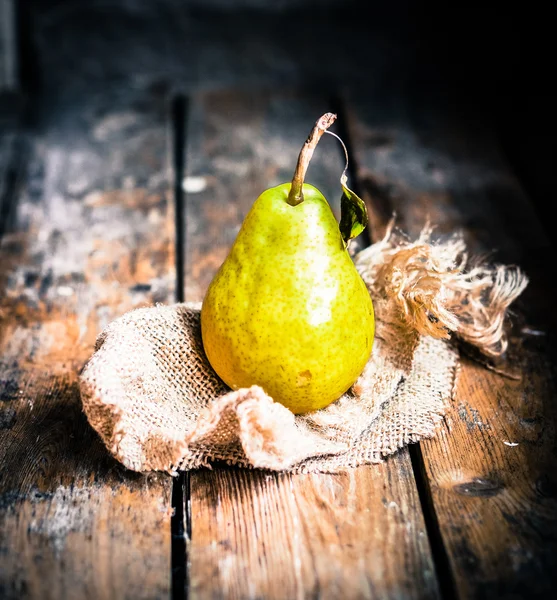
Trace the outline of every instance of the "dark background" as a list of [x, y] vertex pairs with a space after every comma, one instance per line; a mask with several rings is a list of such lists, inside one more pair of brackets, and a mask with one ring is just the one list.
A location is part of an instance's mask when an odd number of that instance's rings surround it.
[[425, 101], [446, 102], [470, 115], [476, 112], [496, 126], [504, 151], [545, 222], [549, 223], [548, 200], [552, 200], [553, 142], [555, 127], [555, 96], [550, 92], [555, 74], [554, 32], [547, 6], [534, 3], [486, 3], [482, 5], [414, 2], [407, 0], [384, 2], [351, 0], [21, 0], [15, 2], [17, 18], [20, 86], [27, 101], [26, 121], [48, 118], [48, 112], [70, 107], [92, 93], [124, 93], [126, 87], [146, 83], [183, 93], [229, 86], [306, 86], [329, 95], [342, 87], [363, 95], [368, 87], [389, 89]]

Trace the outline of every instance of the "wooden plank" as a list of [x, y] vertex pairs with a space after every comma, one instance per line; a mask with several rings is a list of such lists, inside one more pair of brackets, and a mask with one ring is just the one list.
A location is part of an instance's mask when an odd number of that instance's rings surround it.
[[190, 542], [190, 598], [297, 598], [318, 597], [356, 599], [361, 598], [437, 598], [437, 586], [410, 465], [406, 456], [401, 460], [391, 460], [379, 465], [351, 469], [340, 475], [292, 475], [230, 469], [205, 470], [193, 475], [191, 485], [192, 538]]
[[[460, 598], [523, 597], [546, 597], [557, 585], [557, 549], [556, 438], [557, 410], [555, 406], [555, 349], [550, 345], [555, 333], [553, 250], [521, 188], [501, 156], [485, 116], [468, 114], [459, 104], [437, 106], [430, 95], [427, 104], [405, 96], [389, 100], [367, 96], [364, 103], [355, 97], [351, 103], [351, 130], [360, 173], [370, 203], [377, 214], [387, 216], [395, 208], [401, 227], [415, 234], [421, 229], [428, 215], [440, 233], [463, 229], [470, 249], [492, 261], [520, 264], [532, 280], [514, 312], [513, 338], [506, 362], [498, 366], [518, 379], [507, 378], [464, 358], [455, 397], [444, 427], [436, 437], [420, 444], [423, 466], [435, 515], [454, 581], [453, 595]], [[386, 224], [383, 216], [375, 219], [378, 232]]]
[[98, 95], [73, 105], [48, 107], [49, 119], [33, 143], [32, 157], [14, 223], [1, 240], [0, 253], [0, 597], [7, 598], [162, 598], [170, 596], [170, 495], [172, 483], [169, 477], [155, 474], [144, 476], [128, 471], [112, 459], [82, 413], [77, 382], [78, 373], [92, 351], [95, 337], [108, 322], [132, 307], [174, 299], [173, 217], [170, 200], [167, 157], [168, 122], [165, 98], [138, 88], [115, 97]]
[[[191, 517], [191, 537], [187, 544], [190, 598], [295, 598], [312, 597], [341, 598], [435, 598], [439, 594], [408, 453], [404, 451], [383, 464], [355, 469], [341, 475], [287, 475], [256, 471], [220, 468], [190, 473], [191, 495], [185, 509]], [[266, 188], [289, 180], [300, 148], [313, 122], [330, 107], [320, 99], [294, 94], [262, 94], [234, 92], [202, 95], [193, 102], [186, 162], [190, 191], [187, 195], [186, 300], [199, 301], [233, 241], [243, 219], [256, 197]], [[339, 177], [345, 161], [334, 140], [325, 137], [314, 156], [307, 178], [331, 200], [338, 215]]]

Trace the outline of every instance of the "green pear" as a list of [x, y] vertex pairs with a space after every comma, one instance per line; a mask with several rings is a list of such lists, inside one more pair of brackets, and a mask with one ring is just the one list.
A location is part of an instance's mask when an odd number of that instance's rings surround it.
[[[327, 201], [317, 189], [295, 177], [293, 182], [271, 188], [262, 193], [252, 206], [227, 257], [211, 283], [203, 301], [201, 313], [202, 341], [208, 360], [221, 379], [233, 389], [259, 385], [273, 398], [297, 414], [323, 408], [346, 392], [359, 376], [370, 356], [374, 334], [374, 314], [370, 295], [355, 267], [338, 224]], [[296, 172], [304, 172], [307, 164]]]

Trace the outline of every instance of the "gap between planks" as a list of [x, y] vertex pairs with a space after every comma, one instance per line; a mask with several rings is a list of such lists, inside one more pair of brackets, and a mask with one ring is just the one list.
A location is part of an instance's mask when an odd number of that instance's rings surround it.
[[170, 593], [170, 480], [157, 474], [143, 475], [130, 473], [112, 459], [82, 414], [76, 380], [79, 369], [91, 353], [96, 335], [112, 318], [139, 304], [165, 301], [174, 297], [173, 245], [174, 221], [170, 216], [171, 199], [167, 176], [168, 117], [165, 102], [157, 90], [135, 90], [122, 99], [104, 95], [75, 105], [51, 107], [50, 121], [38, 133], [12, 224], [1, 241], [0, 349], [2, 377], [0, 395], [11, 417], [0, 426], [0, 497], [3, 503], [0, 513], [0, 596], [55, 598], [76, 597], [168, 597]]
[[[408, 451], [420, 504], [431, 550], [433, 564], [437, 578], [441, 597], [447, 599], [457, 597], [456, 584], [453, 578], [446, 549], [444, 545], [439, 524], [431, 498], [428, 482], [424, 467], [419, 443], [408, 446]], [[335, 96], [332, 101], [339, 118], [339, 134], [346, 146], [349, 158], [348, 168], [349, 184], [357, 195], [366, 201], [371, 223], [355, 241], [359, 242], [358, 251], [372, 243], [376, 243], [381, 238], [380, 231], [387, 226], [389, 220], [395, 212], [395, 208], [386, 196], [378, 206], [376, 197], [365, 194], [359, 174], [363, 171], [358, 162], [358, 158], [354, 148], [352, 136], [348, 125], [349, 111], [346, 106], [346, 102], [341, 96]]]
[[[557, 545], [555, 463], [555, 426], [557, 415], [552, 401], [556, 382], [549, 365], [555, 361], [549, 343], [557, 327], [551, 303], [555, 295], [551, 246], [518, 182], [499, 153], [497, 143], [483, 115], [469, 114], [456, 98], [451, 103], [430, 97], [420, 99], [415, 91], [399, 99], [381, 96], [373, 102], [355, 96], [350, 105], [350, 129], [354, 132], [366, 198], [379, 214], [389, 215], [395, 207], [398, 222], [411, 236], [417, 235], [428, 217], [442, 236], [461, 230], [472, 253], [489, 252], [489, 260], [521, 265], [532, 279], [512, 314], [511, 342], [505, 367], [523, 375], [520, 381], [506, 379], [463, 357], [453, 401], [437, 436], [414, 448], [416, 478], [423, 469], [424, 514], [430, 518], [432, 545], [438, 548], [439, 571], [450, 565], [451, 581], [440, 581], [444, 593], [453, 588], [453, 597], [465, 598], [520, 594], [542, 598], [554, 587]], [[383, 235], [385, 218], [373, 224]], [[527, 334], [529, 330], [543, 334], [538, 337]]]
[[[192, 513], [192, 533], [188, 537], [188, 592], [191, 598], [304, 597], [325, 596], [339, 598], [379, 597], [438, 598], [437, 582], [408, 452], [404, 450], [384, 463], [355, 469], [344, 475], [317, 475], [305, 476], [216, 467], [191, 473], [191, 494], [184, 491], [184, 514]], [[288, 180], [306, 130], [323, 111], [333, 108], [323, 99], [289, 92], [247, 94], [236, 91], [202, 94], [192, 97], [188, 142], [187, 176], [203, 175], [208, 189], [191, 195], [187, 202], [186, 301], [200, 300], [211, 278], [225, 256], [249, 207], [262, 190]], [[338, 217], [339, 177], [345, 162], [340, 150], [324, 143], [311, 164], [311, 180], [325, 193]]]
[[[419, 500], [428, 537], [434, 566], [441, 597], [447, 599], [457, 597], [456, 584], [453, 578], [446, 549], [444, 545], [438, 520], [431, 499], [429, 485], [423, 464], [419, 443], [408, 446], [408, 450]], [[395, 208], [387, 197], [382, 200], [380, 205], [376, 202], [376, 198], [364, 193], [360, 175], [363, 171], [358, 162], [358, 158], [348, 123], [349, 111], [346, 105], [346, 100], [339, 96], [335, 96], [332, 101], [339, 118], [339, 134], [346, 146], [349, 158], [348, 169], [349, 183], [356, 194], [366, 201], [371, 223], [355, 241], [360, 242], [356, 251], [380, 240], [380, 231], [387, 226], [389, 220], [395, 212]]]
[[[186, 168], [185, 155], [187, 140], [187, 132], [188, 98], [181, 94], [176, 94], [173, 98], [171, 104], [173, 182], [175, 221], [176, 302], [183, 302], [185, 297], [185, 278], [184, 259], [186, 239], [185, 216], [185, 204], [186, 200], [183, 187], [184, 175]], [[182, 472], [172, 481], [171, 556], [171, 592], [173, 600], [184, 600], [187, 596], [187, 555], [186, 538], [191, 530], [191, 523], [188, 523], [189, 516], [185, 508], [189, 502], [189, 473]]]

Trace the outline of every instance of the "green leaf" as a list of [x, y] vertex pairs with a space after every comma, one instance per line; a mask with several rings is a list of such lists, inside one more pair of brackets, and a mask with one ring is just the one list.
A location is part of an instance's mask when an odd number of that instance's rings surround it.
[[339, 226], [342, 236], [346, 244], [351, 239], [357, 236], [364, 231], [368, 223], [368, 218], [366, 206], [362, 199], [357, 196], [354, 192], [347, 187], [347, 176], [343, 173], [340, 180], [343, 192], [341, 199], [341, 217]]

